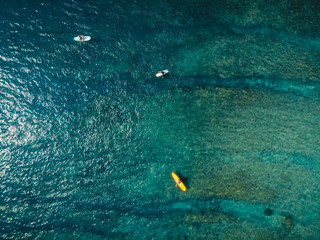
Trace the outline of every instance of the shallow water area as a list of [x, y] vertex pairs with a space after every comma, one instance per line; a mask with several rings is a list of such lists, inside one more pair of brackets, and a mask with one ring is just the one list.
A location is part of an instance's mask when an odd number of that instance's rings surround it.
[[[301, 5], [284, 1], [272, 4], [259, 0], [255, 4], [215, 1], [189, 1], [182, 5], [180, 1], [163, 1], [152, 3], [145, 1], [71, 1], [49, 2], [25, 1], [21, 2], [5, 2], [1, 10], [3, 44], [0, 49], [0, 125], [1, 157], [0, 239], [142, 239], [201, 239], [316, 239], [320, 232], [319, 199], [320, 124], [319, 41], [319, 25], [317, 9], [310, 1]], [[177, 173], [189, 189], [185, 193], [178, 189], [170, 175], [172, 171]], [[72, 40], [79, 34], [90, 35], [93, 40], [83, 43]], [[164, 78], [156, 78], [155, 73], [161, 69], [170, 69], [170, 74]]]

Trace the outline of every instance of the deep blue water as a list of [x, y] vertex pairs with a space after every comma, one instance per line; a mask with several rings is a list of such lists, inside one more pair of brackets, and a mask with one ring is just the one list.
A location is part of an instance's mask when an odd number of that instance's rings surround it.
[[[318, 1], [157, 1], [1, 1], [0, 92], [0, 189], [0, 239], [318, 239], [320, 235], [319, 197], [320, 165], [320, 67], [320, 19]], [[170, 175], [172, 171], [178, 173], [188, 188], [185, 193], [176, 188]], [[80, 43], [72, 39], [79, 34], [92, 36], [92, 41]], [[154, 76], [160, 69], [170, 69], [169, 76], [159, 79]]]

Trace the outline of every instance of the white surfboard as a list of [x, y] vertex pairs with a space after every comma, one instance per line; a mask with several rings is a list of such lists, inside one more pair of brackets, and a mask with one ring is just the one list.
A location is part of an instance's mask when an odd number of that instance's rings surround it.
[[80, 40], [79, 36], [73, 38], [75, 39], [73, 40], [78, 41], [88, 41], [92, 38], [89, 36], [84, 36], [83, 35], [82, 40]]
[[169, 73], [169, 71], [167, 70], [161, 70], [163, 71], [159, 71], [156, 75], [156, 77], [162, 77]]

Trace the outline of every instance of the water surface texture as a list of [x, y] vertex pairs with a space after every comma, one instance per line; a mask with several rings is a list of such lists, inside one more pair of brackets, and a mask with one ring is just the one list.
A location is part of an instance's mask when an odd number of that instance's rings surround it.
[[[125, 1], [102, 0], [88, 1], [7, 1], [1, 0], [1, 25], [0, 66], [0, 239], [245, 239], [318, 239], [320, 235], [320, 117], [320, 9], [317, 1], [245, 1], [175, 0], [145, 1], [141, 0]], [[173, 170], [180, 176], [188, 188], [185, 193], [176, 188], [170, 174]], [[92, 41], [80, 43], [72, 39], [79, 34], [92, 36]], [[165, 78], [156, 78], [155, 74], [162, 69], [170, 69], [170, 75]]]

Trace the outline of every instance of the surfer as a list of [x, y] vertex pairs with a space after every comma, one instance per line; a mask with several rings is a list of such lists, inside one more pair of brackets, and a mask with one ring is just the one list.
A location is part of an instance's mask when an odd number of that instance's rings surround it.
[[164, 71], [159, 71], [158, 74], [159, 72], [160, 76], [164, 77], [165, 73]]
[[180, 179], [176, 181], [176, 187], [181, 183]]
[[73, 38], [75, 39], [73, 40], [83, 42], [88, 41], [92, 38], [89, 36], [79, 35]]
[[162, 71], [157, 71], [159, 72], [155, 75], [158, 77], [164, 77], [164, 75], [165, 75], [170, 71], [166, 70], [160, 70]]
[[171, 174], [176, 184], [176, 186], [180, 186], [179, 187], [182, 191], [186, 191], [187, 190], [185, 186], [178, 176], [173, 172]]
[[83, 42], [83, 37], [85, 36], [82, 35], [80, 35], [78, 36], [80, 41]]

